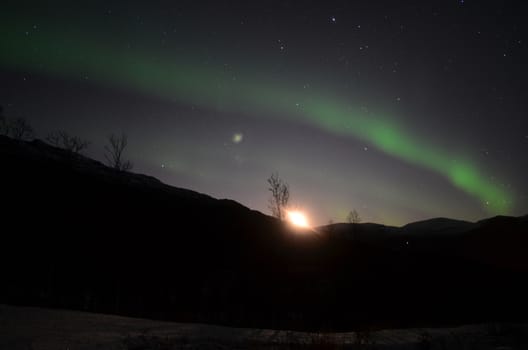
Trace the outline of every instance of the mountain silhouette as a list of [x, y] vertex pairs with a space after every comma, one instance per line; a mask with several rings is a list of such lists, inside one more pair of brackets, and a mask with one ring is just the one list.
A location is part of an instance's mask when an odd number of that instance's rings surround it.
[[421, 221], [408, 224], [402, 227], [402, 230], [408, 233], [421, 233], [425, 232], [428, 234], [437, 233], [445, 235], [447, 234], [460, 233], [466, 232], [471, 229], [475, 227], [475, 224], [470, 222], [460, 220], [456, 220], [445, 218], [434, 218], [427, 220]]
[[0, 303], [64, 308], [165, 320], [205, 322], [239, 326], [315, 330], [345, 330], [368, 327], [393, 327], [507, 320], [526, 320], [528, 288], [524, 284], [528, 272], [527, 241], [528, 217], [496, 217], [474, 223], [445, 219], [435, 219], [409, 224], [400, 228], [374, 224], [337, 224], [320, 227], [310, 232], [297, 232], [275, 219], [230, 200], [221, 200], [193, 191], [166, 185], [153, 177], [115, 170], [89, 158], [54, 147], [38, 140], [27, 142], [0, 137], [3, 220]]

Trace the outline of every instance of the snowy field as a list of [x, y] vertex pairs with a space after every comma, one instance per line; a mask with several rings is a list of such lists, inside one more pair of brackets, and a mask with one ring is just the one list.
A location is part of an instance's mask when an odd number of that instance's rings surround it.
[[263, 329], [250, 329], [226, 327], [202, 324], [172, 323], [80, 312], [0, 305], [0, 350], [7, 350], [115, 350], [221, 349], [440, 349], [497, 349], [528, 349], [528, 324], [494, 324], [470, 325], [453, 328], [426, 328], [386, 330], [371, 332], [326, 333], [326, 334]]

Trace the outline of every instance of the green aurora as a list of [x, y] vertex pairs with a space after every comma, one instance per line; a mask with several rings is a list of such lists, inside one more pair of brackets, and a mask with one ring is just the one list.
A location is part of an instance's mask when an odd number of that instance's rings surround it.
[[454, 186], [476, 198], [490, 214], [507, 214], [512, 206], [512, 195], [490, 181], [471, 161], [443, 151], [431, 144], [414, 136], [402, 125], [398, 125], [389, 118], [381, 115], [370, 116], [359, 110], [351, 110], [344, 101], [315, 92], [272, 82], [267, 79], [254, 76], [250, 82], [238, 77], [234, 79], [231, 73], [221, 67], [189, 63], [197, 61], [189, 57], [176, 59], [160, 58], [164, 55], [146, 55], [145, 51], [121, 50], [98, 44], [88, 39], [71, 39], [80, 35], [70, 36], [49, 31], [39, 31], [29, 36], [24, 34], [24, 25], [4, 22], [0, 27], [4, 33], [0, 39], [0, 64], [13, 70], [30, 71], [67, 79], [78, 79], [85, 75], [92, 81], [104, 85], [134, 90], [157, 97], [169, 99], [230, 112], [240, 112], [252, 115], [254, 110], [263, 111], [275, 118], [289, 118], [296, 122], [312, 126], [333, 134], [358, 139], [368, 143], [389, 155], [410, 163], [433, 171], [449, 180]]

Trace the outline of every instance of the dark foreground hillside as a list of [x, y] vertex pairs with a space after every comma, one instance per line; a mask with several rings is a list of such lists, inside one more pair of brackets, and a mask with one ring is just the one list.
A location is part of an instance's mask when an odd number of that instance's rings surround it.
[[476, 223], [463, 223], [440, 219], [399, 228], [376, 225], [336, 225], [320, 228], [315, 232], [293, 232], [274, 219], [229, 200], [219, 200], [191, 191], [168, 186], [149, 176], [118, 172], [92, 160], [35, 141], [28, 143], [0, 137], [0, 155], [3, 211], [0, 303], [64, 308], [165, 320], [215, 323], [233, 326], [309, 330], [341, 330], [526, 320], [528, 309], [526, 278], [528, 274], [528, 222], [526, 218], [498, 217]]

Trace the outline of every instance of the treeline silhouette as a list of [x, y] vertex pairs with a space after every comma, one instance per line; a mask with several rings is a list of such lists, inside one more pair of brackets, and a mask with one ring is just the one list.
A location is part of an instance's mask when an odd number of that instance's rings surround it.
[[[104, 146], [106, 163], [108, 166], [121, 171], [130, 171], [133, 167], [133, 162], [124, 158], [124, 151], [128, 144], [128, 136], [124, 133], [117, 135], [113, 133], [108, 136], [107, 140], [108, 144]], [[24, 118], [20, 117], [14, 118], [6, 117], [2, 106], [0, 104], [0, 134], [13, 139], [21, 141], [32, 141], [35, 137], [35, 133], [33, 128], [29, 122]], [[77, 136], [71, 135], [63, 130], [49, 133], [44, 140], [49, 144], [55, 147], [61, 148], [73, 154], [79, 154], [86, 150], [90, 144], [90, 142]]]

